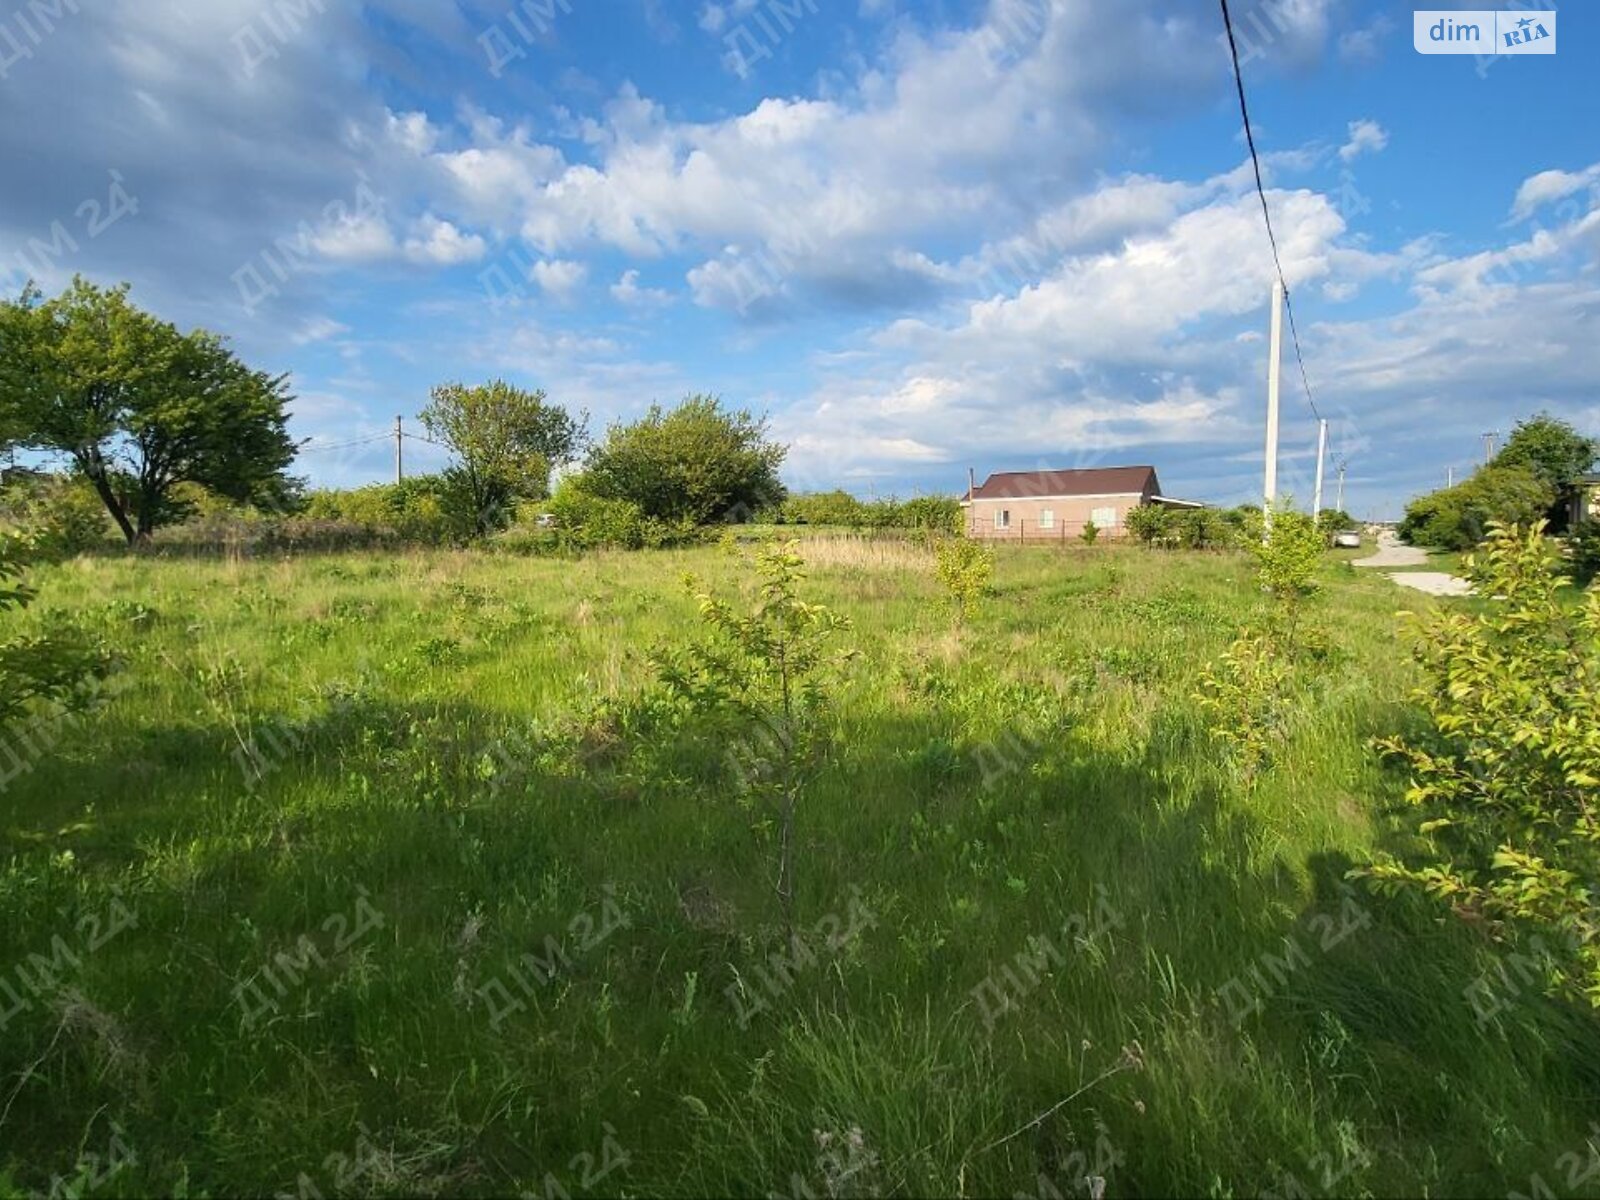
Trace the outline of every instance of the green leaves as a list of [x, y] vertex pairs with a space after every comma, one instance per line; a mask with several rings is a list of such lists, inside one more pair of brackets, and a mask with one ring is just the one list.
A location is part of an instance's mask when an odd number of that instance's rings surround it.
[[978, 601], [991, 587], [995, 566], [993, 550], [972, 539], [960, 536], [942, 541], [936, 547], [936, 573], [946, 592], [958, 624], [970, 618], [976, 611]]
[[246, 368], [218, 336], [202, 330], [185, 334], [129, 303], [127, 286], [103, 290], [79, 278], [57, 298], [41, 302], [35, 292], [0, 306], [0, 410], [16, 428], [20, 443], [70, 456], [130, 543], [177, 514], [170, 501], [174, 486], [195, 483], [234, 500], [257, 502], [283, 495], [295, 448], [286, 431], [288, 395], [286, 380]]
[[426, 430], [456, 456], [448, 478], [471, 505], [475, 527], [483, 533], [505, 526], [517, 500], [548, 498], [551, 469], [575, 459], [587, 441], [586, 417], [575, 418], [561, 408], [547, 403], [546, 392], [517, 389], [500, 379], [471, 388], [456, 382], [433, 388], [430, 404], [419, 414]]
[[1600, 881], [1600, 725], [1595, 720], [1600, 688], [1600, 595], [1591, 593], [1581, 611], [1574, 613], [1561, 597], [1561, 565], [1538, 522], [1529, 528], [1496, 525], [1467, 568], [1480, 594], [1494, 598], [1476, 615], [1448, 611], [1420, 619], [1416, 655], [1427, 681], [1413, 697], [1430, 722], [1423, 737], [1389, 739], [1379, 746], [1407, 766], [1413, 778], [1407, 797], [1425, 813], [1418, 827], [1438, 862], [1382, 859], [1360, 873], [1392, 885], [1418, 887], [1468, 913], [1489, 918], [1513, 936], [1557, 934], [1563, 950], [1551, 986], [1591, 998], [1600, 997], [1600, 932], [1591, 900]]
[[1279, 599], [1294, 601], [1310, 595], [1316, 591], [1315, 575], [1321, 564], [1327, 543], [1315, 520], [1310, 516], [1286, 507], [1272, 510], [1270, 532], [1263, 538], [1251, 538], [1248, 543], [1258, 565], [1258, 574], [1262, 587]]
[[786, 446], [767, 440], [767, 423], [744, 410], [726, 410], [716, 397], [695, 394], [668, 412], [654, 404], [643, 419], [630, 425], [613, 425], [603, 442], [590, 453], [586, 466], [587, 487], [598, 497], [635, 503], [643, 516], [669, 523], [704, 524], [721, 520], [740, 521], [781, 500], [785, 493], [777, 473], [788, 452]]

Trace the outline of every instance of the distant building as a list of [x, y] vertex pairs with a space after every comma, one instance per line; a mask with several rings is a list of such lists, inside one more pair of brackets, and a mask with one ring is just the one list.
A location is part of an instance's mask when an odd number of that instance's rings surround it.
[[1571, 505], [1571, 523], [1575, 525], [1587, 519], [1600, 519], [1600, 474], [1583, 475], [1575, 481]]
[[1205, 504], [1163, 496], [1155, 469], [1150, 466], [1121, 466], [1078, 470], [1003, 472], [991, 474], [981, 486], [971, 487], [963, 504], [967, 536], [981, 539], [1062, 540], [1078, 537], [1090, 521], [1107, 537], [1125, 536], [1127, 513], [1138, 507], [1154, 504], [1177, 508], [1205, 508]]

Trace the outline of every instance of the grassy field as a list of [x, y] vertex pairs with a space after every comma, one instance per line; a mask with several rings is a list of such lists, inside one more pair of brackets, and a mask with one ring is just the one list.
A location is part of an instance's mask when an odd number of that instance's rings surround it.
[[993, 594], [967, 628], [955, 630], [922, 547], [812, 539], [808, 592], [853, 618], [856, 658], [830, 706], [836, 746], [801, 807], [797, 948], [785, 939], [772, 889], [771, 834], [737, 804], [729, 748], [674, 726], [650, 697], [649, 649], [696, 635], [685, 570], [732, 594], [750, 582], [738, 560], [717, 549], [544, 561], [447, 552], [263, 562], [85, 559], [43, 571], [30, 625], [73, 615], [122, 647], [126, 666], [104, 710], [70, 729], [34, 732], [39, 751], [0, 796], [0, 1190], [48, 1191], [58, 1177], [86, 1194], [995, 1195], [1104, 1196], [1478, 1195], [1577, 1191], [1600, 1091], [1600, 1041], [1592, 1018], [1539, 998], [1468, 928], [1420, 905], [1347, 889], [1345, 871], [1394, 839], [1404, 781], [1381, 766], [1368, 741], [1414, 722], [1403, 698], [1412, 676], [1395, 610], [1428, 602], [1332, 561], [1302, 631], [1277, 762], [1247, 787], [1192, 701], [1201, 672], [1266, 605], [1244, 558], [1116, 548], [1002, 551]]

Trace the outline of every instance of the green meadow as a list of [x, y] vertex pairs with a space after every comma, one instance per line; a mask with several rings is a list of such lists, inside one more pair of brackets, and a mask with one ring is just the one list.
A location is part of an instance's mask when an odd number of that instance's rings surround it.
[[0, 770], [0, 1194], [149, 1195], [1244, 1196], [1594, 1194], [1590, 1122], [1600, 1103], [1600, 1042], [1592, 1016], [1544, 998], [1483, 936], [1414, 899], [1376, 896], [1345, 876], [1380, 847], [1400, 849], [1405, 778], [1381, 763], [1371, 739], [1416, 727], [1407, 636], [1395, 611], [1432, 602], [1332, 559], [1298, 623], [1290, 693], [1274, 713], [1274, 754], [1255, 778], [1242, 777], [1195, 699], [1203, 672], [1240, 633], [1275, 620], [1247, 557], [1106, 546], [1001, 550], [992, 594], [958, 627], [918, 542], [809, 538], [806, 595], [851, 618], [854, 656], [828, 695], [831, 748], [800, 800], [794, 937], [773, 894], [773, 828], [739, 801], [740, 744], [676, 720], [656, 687], [650, 653], [700, 636], [685, 572], [733, 598], [753, 589], [750, 568], [721, 547], [554, 560], [452, 551], [244, 560], [100, 556], [40, 569], [27, 629], [69, 619], [102, 635], [124, 660], [98, 711], [74, 723], [31, 727]]

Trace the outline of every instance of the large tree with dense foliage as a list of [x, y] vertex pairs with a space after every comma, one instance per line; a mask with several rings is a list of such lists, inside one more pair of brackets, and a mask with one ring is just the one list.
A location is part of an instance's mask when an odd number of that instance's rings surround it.
[[655, 405], [637, 423], [613, 425], [588, 457], [586, 484], [597, 497], [633, 501], [645, 516], [668, 522], [701, 524], [740, 517], [781, 501], [785, 493], [778, 472], [788, 448], [767, 438], [767, 422], [743, 410], [725, 409], [717, 397], [693, 394], [669, 411]]
[[1553, 489], [1561, 490], [1570, 486], [1574, 480], [1590, 471], [1600, 454], [1600, 440], [1582, 435], [1569, 423], [1544, 413], [1517, 424], [1505, 445], [1495, 457], [1493, 466], [1524, 469], [1538, 476]]
[[227, 347], [223, 338], [201, 329], [186, 334], [129, 303], [127, 285], [104, 290], [78, 277], [59, 297], [46, 300], [30, 286], [17, 301], [0, 302], [0, 414], [0, 425], [12, 423], [23, 446], [66, 455], [94, 490], [129, 543], [146, 538], [156, 526], [180, 514], [172, 499], [177, 484], [192, 483], [239, 502], [280, 504], [294, 487], [286, 472], [296, 452], [287, 432], [287, 380], [247, 368]]
[[1518, 423], [1507, 442], [1493, 460], [1495, 466], [1525, 470], [1540, 478], [1552, 491], [1554, 499], [1548, 511], [1551, 528], [1558, 532], [1566, 530], [1576, 480], [1590, 471], [1600, 456], [1600, 440], [1583, 435], [1569, 423], [1545, 413]]
[[578, 457], [587, 441], [585, 416], [576, 417], [548, 402], [545, 391], [524, 391], [498, 379], [485, 384], [469, 387], [455, 382], [432, 389], [430, 405], [419, 415], [430, 434], [450, 450], [456, 460], [448, 475], [471, 505], [478, 531], [485, 532], [502, 525], [517, 500], [548, 498], [551, 470]]

